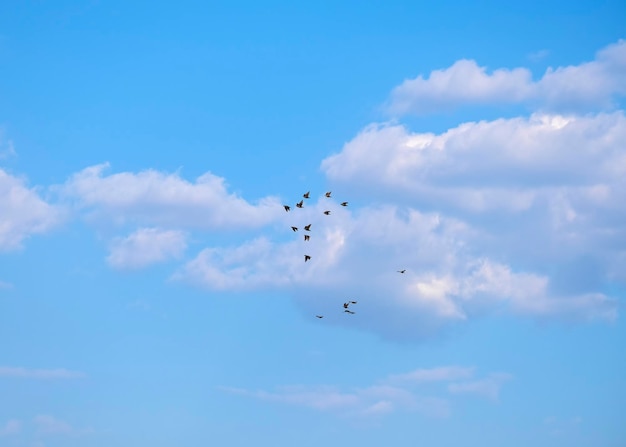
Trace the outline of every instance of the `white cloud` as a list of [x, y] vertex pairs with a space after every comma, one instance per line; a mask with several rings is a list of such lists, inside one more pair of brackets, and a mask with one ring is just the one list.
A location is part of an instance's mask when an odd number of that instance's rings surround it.
[[3, 425], [5, 426], [0, 427], [0, 437], [5, 436], [15, 435], [21, 432], [22, 426], [21, 421], [14, 419], [10, 419]]
[[[317, 214], [302, 219], [312, 223], [311, 241], [304, 242], [300, 233], [293, 233], [293, 241], [275, 243], [266, 238], [257, 239], [239, 246], [205, 249], [174, 274], [175, 279], [194, 283], [213, 290], [251, 290], [261, 288], [284, 291], [293, 295], [306, 312], [325, 315], [325, 323], [356, 326], [391, 338], [416, 339], [431, 336], [443, 327], [494, 312], [506, 312], [533, 317], [562, 317], [581, 320], [613, 320], [617, 314], [617, 302], [600, 293], [580, 294], [559, 294], [552, 291], [550, 278], [542, 274], [515, 270], [510, 266], [486, 257], [476, 257], [465, 244], [477, 237], [471, 228], [456, 220], [443, 217], [435, 213], [421, 213], [411, 208], [386, 207], [362, 208], [355, 216], [348, 211], [317, 219]], [[341, 304], [349, 297], [359, 302], [353, 307], [359, 317], [346, 320]], [[311, 254], [311, 261], [304, 263], [303, 254]], [[407, 269], [406, 274], [397, 273], [398, 269]]]
[[492, 373], [487, 377], [482, 379], [470, 381], [449, 384], [448, 387], [449, 392], [453, 394], [466, 394], [482, 396], [493, 401], [498, 401], [500, 390], [504, 383], [512, 379], [512, 375], [505, 373]]
[[434, 382], [455, 380], [468, 378], [473, 376], [475, 367], [446, 366], [445, 367], [427, 368], [420, 368], [408, 373], [390, 376], [390, 380], [395, 381], [404, 381], [414, 383]]
[[77, 428], [69, 423], [51, 415], [39, 415], [34, 418], [36, 429], [39, 435], [52, 436], [69, 436], [74, 437], [88, 435], [95, 431], [91, 428]]
[[41, 198], [35, 189], [27, 188], [25, 180], [12, 176], [0, 168], [0, 251], [7, 251], [21, 248], [23, 240], [33, 234], [43, 233], [50, 230], [61, 221], [62, 213], [58, 208], [49, 204]]
[[58, 369], [31, 369], [20, 367], [16, 367], [0, 366], [0, 377], [22, 378], [39, 379], [72, 379], [85, 377], [85, 373], [60, 368]]
[[180, 258], [186, 249], [186, 236], [183, 232], [174, 230], [163, 230], [156, 228], [141, 228], [125, 238], [118, 238], [113, 240], [110, 247], [110, 253], [107, 258], [107, 262], [113, 267], [119, 269], [136, 269], [145, 267], [152, 264], [162, 262], [174, 258]]
[[88, 210], [94, 218], [109, 220], [120, 224], [129, 222], [143, 225], [188, 228], [255, 228], [271, 222], [276, 219], [282, 209], [278, 199], [271, 197], [262, 198], [257, 205], [253, 205], [234, 194], [228, 192], [223, 178], [207, 173], [199, 177], [193, 183], [181, 178], [178, 174], [169, 174], [151, 170], [146, 170], [138, 173], [126, 172], [108, 175], [103, 175], [108, 163], [89, 167], [73, 175], [59, 190], [64, 197], [74, 199], [78, 207]]
[[525, 68], [507, 69], [498, 69], [488, 74], [486, 67], [481, 67], [473, 60], [459, 60], [447, 69], [432, 71], [427, 79], [420, 75], [416, 78], [407, 80], [393, 90], [389, 107], [390, 111], [395, 114], [415, 113], [426, 114], [454, 108], [467, 104], [498, 104], [535, 103], [552, 110], [589, 110], [589, 108], [609, 108], [613, 106], [613, 97], [626, 94], [626, 41], [622, 40], [608, 46], [597, 53], [595, 60], [574, 66], [549, 68], [540, 80], [533, 82], [531, 71]]
[[427, 394], [421, 385], [434, 382], [440, 382], [447, 386], [448, 395], [465, 394], [488, 398], [495, 401], [504, 382], [513, 377], [507, 373], [493, 373], [484, 378], [458, 383], [453, 381], [460, 379], [472, 379], [474, 375], [474, 368], [453, 366], [431, 368], [421, 368], [409, 373], [391, 375], [377, 383], [364, 387], [357, 387], [346, 390], [333, 386], [307, 386], [303, 385], [278, 387], [273, 391], [258, 390], [254, 391], [241, 388], [219, 387], [222, 391], [266, 401], [280, 403], [333, 413], [345, 416], [380, 416], [399, 411], [414, 411], [430, 417], [446, 417], [451, 413], [449, 397]]

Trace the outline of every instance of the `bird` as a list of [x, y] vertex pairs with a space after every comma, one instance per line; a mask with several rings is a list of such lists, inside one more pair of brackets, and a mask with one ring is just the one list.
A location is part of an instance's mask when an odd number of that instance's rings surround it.
[[306, 262], [312, 258], [308, 255], [304, 255], [305, 261]]
[[351, 304], [357, 304], [357, 301], [350, 301]]
[[302, 200], [296, 204], [296, 207], [301, 208], [303, 208], [303, 202]]
[[304, 228], [306, 231], [310, 231], [311, 224], [307, 224], [309, 225], [304, 226]]
[[344, 309], [347, 309], [349, 306], [350, 302], [347, 302], [343, 304]]
[[406, 269], [402, 269], [404, 270], [398, 270], [397, 272], [402, 274], [406, 272]]
[[330, 215], [331, 211], [327, 210], [325, 211], [324, 212], [325, 215]]
[[298, 231], [298, 228], [294, 226], [291, 227], [291, 228], [294, 232]]
[[329, 191], [325, 193], [325, 197], [330, 198], [331, 196], [331, 191]]
[[321, 315], [316, 315], [316, 317], [321, 319], [322, 318], [324, 317]]
[[309, 241], [310, 237], [310, 236], [305, 234], [304, 236], [304, 240], [307, 241]]
[[290, 210], [290, 206], [286, 205], [283, 205], [286, 212], [289, 212]]
[[310, 191], [306, 192], [303, 196], [304, 198], [308, 199], [310, 194]]
[[348, 204], [348, 202], [341, 202], [341, 206], [342, 206], [346, 207]]
[[347, 309], [346, 309], [343, 311], [351, 314], [355, 314], [355, 312], [353, 311], [351, 311]]

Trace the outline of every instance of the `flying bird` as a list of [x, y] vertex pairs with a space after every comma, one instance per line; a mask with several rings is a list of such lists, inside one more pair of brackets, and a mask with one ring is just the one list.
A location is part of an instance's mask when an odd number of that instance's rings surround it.
[[406, 269], [402, 269], [404, 270], [399, 270], [396, 272], [403, 274], [406, 272]]
[[309, 225], [304, 226], [304, 228], [306, 231], [310, 231], [311, 224], [307, 224]]
[[325, 197], [329, 198], [331, 197], [331, 193], [330, 191], [325, 193]]
[[351, 311], [347, 309], [346, 309], [343, 311], [351, 314], [355, 314], [355, 312], [353, 311]]
[[310, 237], [310, 236], [305, 234], [304, 236], [304, 240], [307, 241], [309, 241]]
[[290, 206], [286, 205], [283, 205], [286, 212], [289, 212], [290, 210]]
[[357, 304], [357, 301], [350, 301], [351, 304]]
[[302, 200], [296, 204], [296, 207], [301, 208], [303, 208], [303, 200]]
[[347, 309], [350, 303], [351, 302], [347, 302], [343, 304], [344, 309]]
[[294, 226], [291, 227], [291, 228], [294, 232], [298, 231], [298, 228]]
[[308, 199], [310, 194], [310, 191], [306, 192], [303, 196], [304, 198]]
[[304, 255], [305, 261], [306, 262], [311, 259], [311, 256], [307, 255]]
[[341, 205], [342, 206], [346, 207], [348, 204], [348, 202], [342, 202]]
[[324, 317], [321, 315], [316, 315], [316, 317], [321, 319], [322, 318]]
[[330, 215], [331, 211], [327, 210], [325, 211], [324, 212], [325, 215]]

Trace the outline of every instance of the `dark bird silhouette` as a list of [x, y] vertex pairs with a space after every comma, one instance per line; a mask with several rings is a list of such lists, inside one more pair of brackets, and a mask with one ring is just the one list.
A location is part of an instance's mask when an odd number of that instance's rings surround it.
[[310, 231], [311, 224], [307, 224], [309, 225], [304, 226], [304, 228], [306, 231]]
[[304, 240], [307, 241], [309, 241], [310, 237], [310, 236], [305, 234], [304, 236]]
[[291, 228], [294, 232], [298, 231], [298, 228], [294, 226], [291, 227]]
[[324, 212], [325, 215], [330, 215], [331, 211], [327, 210], [325, 211]]
[[351, 304], [357, 304], [357, 301], [350, 301]]
[[321, 315], [316, 315], [316, 317], [321, 319], [322, 318], [324, 317]]
[[290, 207], [287, 205], [283, 205], [286, 212], [289, 212], [290, 211]]
[[311, 259], [311, 256], [307, 255], [304, 255], [305, 261], [306, 262]]
[[325, 197], [329, 198], [331, 197], [331, 193], [330, 191], [325, 193]]
[[398, 270], [397, 272], [402, 274], [406, 272], [406, 269], [402, 269], [404, 270]]
[[303, 202], [302, 200], [296, 204], [296, 207], [301, 208], [303, 208]]
[[342, 202], [341, 205], [342, 206], [346, 207], [348, 204], [348, 202]]
[[307, 199], [308, 199], [310, 194], [310, 191], [309, 191], [302, 196]]
[[355, 314], [355, 312], [348, 309], [346, 309], [343, 311], [351, 314]]
[[350, 302], [347, 302], [343, 304], [344, 309], [347, 309], [349, 306]]

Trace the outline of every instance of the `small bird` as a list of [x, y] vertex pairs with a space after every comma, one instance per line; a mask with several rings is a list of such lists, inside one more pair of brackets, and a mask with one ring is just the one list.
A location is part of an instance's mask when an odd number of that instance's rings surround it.
[[329, 198], [331, 197], [331, 193], [330, 191], [325, 193], [325, 197]]
[[331, 211], [327, 210], [325, 211], [324, 212], [325, 215], [330, 215]]
[[316, 317], [320, 319], [324, 317], [321, 315], [316, 315]]
[[307, 224], [309, 225], [304, 226], [304, 228], [306, 231], [310, 231], [311, 224]]
[[311, 259], [311, 256], [307, 255], [304, 255], [305, 261], [306, 262]]
[[355, 312], [353, 311], [351, 311], [347, 309], [346, 309], [343, 311], [351, 314], [355, 314]]
[[310, 237], [310, 236], [305, 234], [304, 236], [304, 240], [307, 241], [309, 241]]
[[309, 191], [302, 196], [307, 199], [308, 199], [310, 194], [310, 191]]
[[350, 302], [347, 302], [343, 304], [344, 309], [347, 309], [349, 306]]
[[348, 202], [341, 202], [341, 206], [342, 206], [346, 207], [348, 204]]
[[301, 208], [303, 208], [303, 202], [302, 200], [296, 204], [296, 207]]
[[290, 210], [290, 206], [286, 205], [283, 205], [286, 212], [289, 212]]
[[350, 301], [351, 304], [357, 304], [357, 301]]
[[294, 232], [298, 231], [298, 228], [294, 226], [291, 227], [291, 228]]
[[404, 270], [399, 270], [396, 272], [403, 274], [406, 272], [406, 269], [402, 269]]

